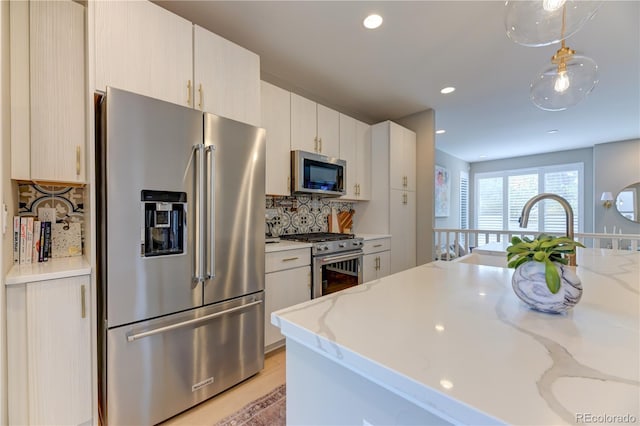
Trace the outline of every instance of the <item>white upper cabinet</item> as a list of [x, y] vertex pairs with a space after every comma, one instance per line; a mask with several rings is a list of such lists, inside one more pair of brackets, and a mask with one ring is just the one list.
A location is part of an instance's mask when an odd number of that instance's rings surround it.
[[346, 178], [347, 188], [347, 194], [342, 197], [346, 199], [363, 200], [369, 200], [371, 181], [370, 175], [371, 151], [370, 126], [344, 114], [339, 114], [340, 128], [340, 148], [339, 157], [347, 162], [347, 174]]
[[390, 139], [391, 143], [390, 148], [390, 187], [393, 189], [398, 189], [410, 191], [415, 191], [416, 157], [415, 159], [416, 145], [416, 133], [397, 124], [390, 121]]
[[294, 150], [298, 149], [310, 152], [314, 152], [332, 157], [339, 157], [339, 113], [336, 111], [316, 103], [294, 93], [291, 93], [291, 149]]
[[356, 199], [358, 191], [357, 176], [356, 172], [357, 166], [356, 128], [356, 120], [350, 117], [340, 113], [339, 117], [340, 133], [340, 143], [339, 158], [346, 161], [346, 194], [341, 198], [352, 199]]
[[48, 2], [44, 1], [21, 2], [17, 1], [11, 3], [11, 127], [12, 132], [11, 145], [11, 177], [15, 179], [69, 183], [85, 183], [85, 178], [85, 68], [85, 41], [84, 6], [71, 1]]
[[95, 12], [95, 85], [97, 90], [103, 90], [110, 86], [193, 108], [194, 104], [192, 23], [150, 2], [144, 1], [101, 1], [90, 2]]
[[317, 135], [319, 143], [319, 153], [332, 157], [339, 157], [339, 113], [336, 111], [317, 103]]
[[266, 130], [266, 194], [286, 196], [290, 194], [290, 141], [291, 137], [290, 98], [290, 92], [266, 82], [261, 81], [261, 111], [262, 117], [261, 124]]
[[260, 60], [258, 55], [219, 36], [201, 27], [194, 25], [194, 96], [195, 108], [256, 126], [261, 125], [260, 106]]

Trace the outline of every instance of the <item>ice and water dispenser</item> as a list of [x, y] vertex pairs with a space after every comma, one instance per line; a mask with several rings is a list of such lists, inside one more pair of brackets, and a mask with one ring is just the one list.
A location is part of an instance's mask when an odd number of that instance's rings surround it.
[[141, 199], [143, 205], [144, 225], [141, 247], [141, 256], [146, 257], [182, 254], [185, 248], [186, 240], [186, 212], [187, 194], [182, 192], [142, 190]]

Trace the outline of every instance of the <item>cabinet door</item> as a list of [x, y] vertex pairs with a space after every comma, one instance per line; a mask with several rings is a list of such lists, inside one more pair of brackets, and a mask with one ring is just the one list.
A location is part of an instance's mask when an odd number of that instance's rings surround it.
[[261, 81], [261, 126], [266, 129], [266, 194], [290, 196], [290, 153], [291, 147], [290, 143], [291, 133], [290, 98], [289, 92], [266, 82]]
[[374, 254], [363, 255], [363, 283], [365, 283], [377, 279], [378, 275], [377, 264], [377, 260], [379, 253], [372, 253]]
[[80, 424], [91, 420], [91, 356], [89, 298], [89, 276], [80, 276], [28, 284], [26, 289], [28, 384], [29, 406], [29, 424]]
[[416, 133], [408, 129], [403, 129], [403, 167], [407, 182], [406, 189], [409, 191], [416, 191]]
[[389, 121], [389, 159], [390, 161], [389, 170], [390, 188], [402, 190], [405, 189], [404, 183], [405, 181], [405, 171], [403, 166], [404, 158], [404, 129], [395, 123]]
[[339, 157], [339, 141], [340, 135], [339, 116], [338, 112], [322, 105], [317, 104], [317, 134], [319, 145], [319, 153], [331, 157]]
[[371, 126], [365, 123], [356, 120], [356, 165], [356, 181], [358, 185], [358, 200], [369, 200], [371, 197], [371, 164], [372, 160], [371, 153]]
[[193, 60], [192, 23], [148, 1], [97, 1], [91, 3], [95, 11], [95, 84], [97, 90], [105, 90], [108, 85], [181, 105], [193, 106], [194, 93], [193, 86]]
[[256, 126], [260, 126], [260, 63], [259, 56], [254, 53], [196, 25], [194, 29], [194, 96], [195, 108]]
[[377, 278], [382, 278], [388, 276], [391, 272], [390, 273], [391, 268], [390, 259], [390, 251], [386, 251], [377, 253], [379, 259], [378, 264]]
[[415, 235], [416, 223], [415, 192], [392, 189], [390, 193], [390, 231], [392, 236], [391, 243], [391, 273], [396, 273], [415, 266], [416, 260], [416, 233]]
[[291, 92], [291, 150], [302, 150], [310, 152], [319, 152], [319, 145], [317, 136], [316, 103]]
[[311, 299], [311, 268], [308, 266], [298, 268], [270, 273], [266, 274], [265, 279], [265, 348], [283, 339], [280, 329], [271, 324], [271, 312], [279, 310]]
[[357, 186], [358, 182], [357, 177], [358, 161], [356, 141], [357, 131], [356, 120], [341, 113], [339, 117], [340, 132], [339, 139], [340, 141], [339, 158], [346, 161], [346, 194], [341, 198], [352, 199], [357, 199]]
[[[85, 95], [86, 91], [85, 80], [84, 6], [70, 1], [59, 2], [33, 1], [29, 3], [30, 15], [29, 69], [30, 81], [30, 124], [31, 128], [30, 155], [30, 180], [81, 183], [85, 182]], [[23, 146], [29, 146], [28, 142], [23, 140], [18, 143]]]

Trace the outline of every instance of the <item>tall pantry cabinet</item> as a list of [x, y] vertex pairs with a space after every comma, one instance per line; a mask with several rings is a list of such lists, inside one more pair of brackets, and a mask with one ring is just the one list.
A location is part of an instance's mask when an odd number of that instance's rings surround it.
[[372, 156], [371, 197], [369, 202], [359, 204], [356, 208], [358, 220], [356, 232], [376, 234], [385, 233], [391, 234], [391, 274], [416, 266], [416, 195], [415, 191], [416, 173], [416, 133], [388, 120], [371, 126], [372, 142]]

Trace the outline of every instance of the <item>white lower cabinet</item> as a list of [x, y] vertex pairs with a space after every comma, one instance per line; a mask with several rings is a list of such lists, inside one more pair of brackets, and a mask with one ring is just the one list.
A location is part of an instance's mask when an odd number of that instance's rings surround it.
[[90, 275], [79, 276], [7, 286], [8, 392], [8, 404], [9, 424], [63, 424], [67, 425], [90, 424], [92, 420], [91, 353], [89, 300]]
[[390, 248], [391, 244], [390, 238], [379, 238], [381, 239], [365, 240], [363, 248], [364, 255], [363, 258], [363, 282], [366, 282], [382, 278], [390, 274], [391, 264]]
[[284, 336], [280, 333], [280, 329], [271, 324], [271, 313], [276, 311], [311, 299], [311, 281], [310, 248], [298, 249], [266, 253], [265, 298], [265, 350], [268, 351], [284, 344]]

